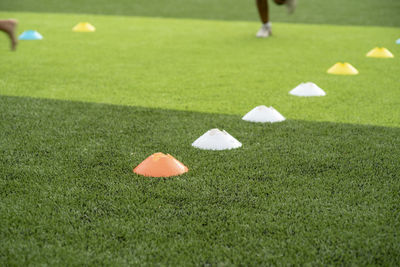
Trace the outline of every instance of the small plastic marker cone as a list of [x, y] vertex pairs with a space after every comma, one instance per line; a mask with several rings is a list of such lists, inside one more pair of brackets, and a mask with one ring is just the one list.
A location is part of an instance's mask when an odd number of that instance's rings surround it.
[[42, 40], [43, 38], [43, 36], [38, 32], [34, 30], [26, 30], [28, 31], [24, 31], [19, 37], [19, 40]]
[[297, 96], [306, 97], [321, 96], [325, 96], [326, 94], [323, 90], [314, 83], [310, 82], [305, 82], [307, 83], [302, 83], [290, 91], [289, 94]]
[[211, 129], [197, 139], [192, 143], [192, 146], [200, 149], [209, 150], [227, 150], [241, 147], [242, 145], [241, 143], [224, 130], [222, 131], [218, 129]]
[[81, 22], [79, 23], [75, 26], [74, 26], [72, 30], [75, 32], [93, 32], [95, 31], [95, 27], [89, 23], [87, 22]]
[[340, 63], [337, 63], [329, 69], [328, 69], [327, 73], [331, 74], [342, 75], [356, 75], [359, 73], [357, 69], [355, 68], [350, 64], [346, 62], [344, 63], [338, 62]]
[[253, 122], [257, 122], [264, 123], [268, 122], [271, 123], [284, 121], [286, 119], [279, 112], [272, 107], [266, 107], [265, 105], [261, 105], [256, 107], [247, 113], [242, 119], [246, 121]]
[[368, 52], [366, 56], [368, 57], [377, 58], [393, 58], [394, 56], [389, 50], [383, 47], [379, 48], [380, 47], [377, 47]]
[[145, 176], [154, 177], [166, 177], [177, 176], [182, 174], [188, 172], [188, 168], [184, 164], [177, 160], [170, 155], [159, 152], [152, 155], [147, 158], [135, 168], [133, 170], [134, 173]]

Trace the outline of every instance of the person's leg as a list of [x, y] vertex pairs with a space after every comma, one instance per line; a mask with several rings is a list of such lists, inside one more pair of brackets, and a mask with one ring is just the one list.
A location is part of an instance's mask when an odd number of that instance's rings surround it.
[[269, 21], [269, 9], [267, 0], [256, 0], [258, 10], [260, 18], [263, 24], [268, 23]]
[[17, 20], [11, 19], [7, 19], [9, 20], [0, 20], [0, 31], [2, 31], [6, 33], [9, 37], [11, 42], [11, 49], [14, 50], [15, 50], [17, 45], [16, 30], [17, 24], [18, 24]]
[[257, 32], [256, 36], [261, 38], [265, 38], [270, 36], [271, 34], [271, 26], [269, 22], [269, 12], [268, 1], [266, 0], [256, 0], [256, 2], [260, 18], [263, 24], [259, 31]]

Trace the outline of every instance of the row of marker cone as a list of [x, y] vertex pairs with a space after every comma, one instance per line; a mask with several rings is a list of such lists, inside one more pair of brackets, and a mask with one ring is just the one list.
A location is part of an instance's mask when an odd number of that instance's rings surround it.
[[[149, 156], [132, 171], [140, 175], [155, 177], [167, 177], [180, 175], [187, 172], [188, 168], [182, 163], [170, 155], [159, 152]], [[192, 146], [197, 148], [211, 150], [221, 150], [238, 148], [242, 146], [240, 142], [224, 130], [222, 131], [218, 129], [211, 129], [197, 139], [192, 144]], [[242, 119], [247, 121], [256, 122], [278, 122], [286, 120], [279, 112], [272, 107], [258, 106], [246, 114]], [[310, 82], [306, 83], [302, 83], [288, 93], [298, 96], [322, 96], [326, 95], [324, 91], [313, 83]], [[349, 75], [355, 75], [359, 73], [350, 63], [337, 63], [326, 71], [330, 74]], [[375, 48], [369, 52], [368, 51], [367, 57], [383, 58], [394, 58], [393, 54], [388, 50], [384, 48]]]
[[[155, 177], [167, 177], [180, 175], [187, 172], [188, 168], [182, 163], [170, 155], [159, 152], [149, 156], [132, 171], [140, 175]], [[221, 150], [238, 148], [242, 146], [240, 142], [224, 130], [222, 131], [218, 129], [211, 129], [197, 139], [192, 144], [192, 146], [197, 148], [209, 150]], [[246, 114], [242, 119], [251, 122], [271, 122], [269, 123], [284, 121], [285, 119], [279, 112], [272, 107], [258, 106]], [[323, 96], [327, 94], [314, 83], [309, 82], [307, 83], [302, 83], [288, 93], [298, 96]], [[359, 73], [350, 63], [337, 63], [326, 71], [331, 74], [348, 75], [355, 75]], [[394, 56], [386, 48], [375, 48], [368, 53], [366, 57], [385, 58], [393, 58]]]

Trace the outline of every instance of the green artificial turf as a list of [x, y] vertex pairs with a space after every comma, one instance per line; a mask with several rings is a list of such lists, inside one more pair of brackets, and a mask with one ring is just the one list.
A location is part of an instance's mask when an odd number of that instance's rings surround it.
[[[326, 121], [389, 126], [400, 126], [400, 119], [398, 77], [400, 70], [400, 47], [394, 43], [399, 33], [397, 29], [380, 27], [357, 27], [275, 24], [273, 38], [262, 40], [253, 37], [259, 26], [253, 22], [226, 22], [145, 18], [18, 13], [21, 20], [20, 30], [37, 29], [45, 38], [41, 41], [21, 41], [17, 53], [8, 52], [6, 42], [2, 42], [0, 73], [0, 94], [74, 100], [205, 112], [243, 115], [257, 105], [272, 105], [287, 118], [314, 121]], [[298, 98], [287, 93], [301, 82], [313, 81], [327, 92], [327, 96], [319, 98]], [[338, 61], [348, 61], [361, 72], [358, 76], [339, 76], [326, 74], [326, 70]], [[365, 54], [375, 46], [384, 46], [395, 54], [395, 59], [366, 59]], [[70, 30], [78, 21], [89, 21], [98, 28], [95, 33], [75, 33]], [[6, 17], [12, 13], [1, 13]]]
[[[58, 0], [1, 0], [0, 5], [0, 10], [6, 11], [51, 12], [76, 13], [99, 14], [127, 15], [161, 17], [170, 17], [230, 20], [246, 20], [259, 21], [255, 5], [255, 0], [170, 0], [166, 1], [152, 0], [119, 0], [115, 1], [103, 0], [70, 0], [66, 1]], [[365, 25], [400, 26], [400, 0], [336, 0], [332, 1], [324, 0], [298, 0], [298, 8], [293, 15], [287, 16], [286, 8], [273, 4], [273, 0], [269, 0], [270, 4], [272, 21], [286, 22], [328, 24], [348, 24]]]
[[[400, 155], [400, 129], [396, 128], [291, 120], [274, 124], [259, 124], [242, 121], [240, 115], [227, 115], [86, 103], [0, 96], [0, 265], [168, 265], [172, 266], [267, 265], [373, 265], [394, 266], [400, 261], [399, 216], [400, 168], [398, 162]], [[149, 155], [158, 151], [170, 153], [189, 167], [190, 171], [182, 176], [164, 179], [142, 177], [132, 173], [132, 169]], [[207, 130], [214, 127], [225, 129], [243, 143], [243, 147], [235, 150], [216, 152], [195, 149], [189, 144]]]
[[[282, 7], [272, 9], [273, 21], [337, 24], [380, 25], [371, 27], [273, 23], [273, 38], [261, 40], [254, 37], [260, 23], [239, 20], [258, 20], [253, 1], [103, 1], [7, 1], [0, 1], [0, 18], [15, 17], [20, 20], [19, 31], [37, 29], [45, 38], [41, 41], [21, 41], [16, 53], [9, 52], [5, 35], [0, 36], [0, 266], [43, 265], [231, 266], [300, 265], [372, 265], [395, 266], [400, 262], [400, 163], [400, 94], [398, 82], [400, 47], [393, 42], [400, 37], [398, 29], [383, 26], [400, 26], [399, 1], [329, 1], [301, 0], [297, 13], [289, 18]], [[171, 154], [189, 167], [189, 172], [181, 176], [165, 179], [141, 177], [131, 170], [148, 156], [158, 151]], [[190, 147], [193, 141], [211, 128], [225, 129], [244, 144], [242, 148], [229, 151], [204, 151]], [[261, 124], [244, 122], [240, 118], [252, 108], [262, 104], [274, 107], [289, 119], [283, 123]], [[302, 98], [289, 95], [288, 91], [305, 81], [313, 81], [327, 92], [326, 97]], [[327, 75], [325, 71], [337, 61], [348, 61], [360, 71], [360, 75], [352, 77]], [[41, 13], [24, 13], [20, 11], [87, 13], [237, 20], [228, 21]], [[369, 59], [364, 55], [375, 46], [384, 46], [396, 54], [394, 59]], [[95, 33], [72, 33], [71, 28], [80, 21], [90, 21], [97, 29]]]

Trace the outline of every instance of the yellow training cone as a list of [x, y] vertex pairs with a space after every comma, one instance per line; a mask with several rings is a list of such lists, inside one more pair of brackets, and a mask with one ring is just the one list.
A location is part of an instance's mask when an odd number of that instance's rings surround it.
[[82, 22], [78, 23], [75, 27], [74, 26], [72, 30], [75, 32], [93, 32], [95, 31], [95, 27], [89, 23], [87, 22]]
[[350, 64], [346, 62], [344, 63], [338, 62], [340, 63], [337, 63], [330, 68], [328, 69], [327, 73], [331, 74], [344, 75], [356, 75], [359, 73], [357, 69], [355, 68]]
[[379, 58], [393, 58], [394, 56], [389, 50], [383, 47], [381, 48], [377, 47], [368, 52], [366, 56], [368, 57]]

